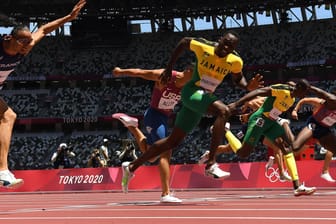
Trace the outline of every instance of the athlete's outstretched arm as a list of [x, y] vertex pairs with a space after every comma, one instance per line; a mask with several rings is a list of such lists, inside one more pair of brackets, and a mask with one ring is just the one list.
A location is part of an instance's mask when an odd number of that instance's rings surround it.
[[235, 110], [246, 102], [251, 100], [258, 96], [271, 96], [272, 94], [272, 88], [270, 87], [264, 87], [252, 91], [248, 93], [241, 98], [235, 102], [232, 103], [228, 105], [231, 111], [233, 111]]
[[132, 77], [136, 77], [141, 78], [146, 80], [155, 81], [155, 82], [160, 81], [160, 77], [164, 69], [157, 69], [149, 70], [137, 68], [129, 68], [123, 69], [119, 67], [115, 67], [113, 70], [113, 74], [116, 76], [126, 75]]
[[294, 119], [298, 120], [298, 116], [297, 112], [304, 104], [308, 104], [313, 106], [314, 107], [315, 107], [323, 103], [325, 100], [320, 98], [314, 97], [308, 97], [300, 100], [296, 105], [292, 111], [291, 115]]
[[84, 6], [86, 4], [86, 0], [79, 0], [78, 3], [77, 3], [69, 14], [63, 17], [50, 22], [45, 24], [40, 27], [39, 28], [36, 32], [32, 33], [32, 36], [35, 44], [38, 42], [49, 33], [55, 30], [67, 22], [69, 22], [77, 18], [78, 15], [80, 11]]
[[164, 72], [162, 74], [160, 79], [163, 84], [167, 83], [171, 78], [172, 74], [173, 67], [179, 57], [184, 51], [189, 50], [190, 50], [190, 43], [192, 39], [193, 38], [187, 37], [183, 37], [179, 42], [172, 53]]
[[321, 98], [326, 100], [326, 102], [325, 104], [328, 109], [332, 110], [336, 110], [336, 95], [333, 94], [325, 91], [317, 87], [313, 86], [311, 86], [309, 90], [310, 90], [310, 92], [316, 95]]

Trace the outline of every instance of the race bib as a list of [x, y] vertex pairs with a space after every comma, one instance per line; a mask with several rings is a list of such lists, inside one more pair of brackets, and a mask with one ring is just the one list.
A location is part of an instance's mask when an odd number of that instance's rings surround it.
[[329, 127], [333, 126], [336, 122], [336, 117], [326, 116], [328, 117], [326, 117], [322, 120], [321, 121], [323, 124]]
[[265, 123], [265, 120], [262, 118], [258, 118], [256, 121], [256, 126], [261, 127], [263, 127]]
[[160, 109], [167, 110], [173, 110], [175, 106], [177, 103], [178, 102], [174, 99], [168, 98], [161, 98], [158, 104], [158, 108]]
[[278, 119], [279, 117], [282, 113], [281, 111], [276, 108], [273, 108], [269, 113], [269, 117], [273, 119], [274, 120]]
[[202, 75], [200, 82], [200, 87], [201, 87], [211, 92], [214, 92], [217, 87], [221, 82], [221, 80], [219, 80], [210, 76], [206, 75]]

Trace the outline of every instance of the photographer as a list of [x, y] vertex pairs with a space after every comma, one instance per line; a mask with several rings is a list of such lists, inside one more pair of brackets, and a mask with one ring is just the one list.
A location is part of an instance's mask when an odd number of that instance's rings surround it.
[[53, 163], [53, 167], [54, 169], [58, 169], [71, 168], [70, 158], [75, 157], [75, 153], [72, 152], [70, 147], [68, 147], [66, 143], [61, 143], [57, 149], [56, 152], [54, 152], [51, 158], [51, 162]]
[[136, 154], [136, 147], [133, 141], [134, 140], [128, 139], [122, 139], [122, 150], [120, 154], [119, 153], [119, 158], [121, 162], [128, 161], [132, 161], [138, 158]]
[[104, 167], [106, 166], [105, 161], [105, 159], [101, 157], [99, 150], [100, 149], [94, 149], [91, 154], [89, 158], [87, 166], [90, 167], [96, 168], [99, 167]]
[[104, 163], [104, 167], [108, 166], [108, 162], [110, 161], [108, 149], [109, 140], [105, 138], [103, 139], [103, 143], [99, 148], [99, 152]]

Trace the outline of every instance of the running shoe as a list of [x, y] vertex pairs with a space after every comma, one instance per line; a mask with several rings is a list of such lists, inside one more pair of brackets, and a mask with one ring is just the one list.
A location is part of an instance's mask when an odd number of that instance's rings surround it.
[[0, 171], [0, 185], [1, 187], [15, 189], [19, 187], [24, 183], [23, 179], [19, 179], [15, 178], [15, 176], [8, 170], [4, 170], [6, 171]]
[[280, 175], [279, 179], [282, 181], [290, 181], [288, 182], [292, 181], [292, 179], [289, 174], [285, 171], [281, 174]]
[[228, 178], [230, 176], [230, 172], [227, 172], [220, 169], [217, 163], [212, 164], [209, 168], [205, 169], [205, 174], [206, 176], [210, 176], [216, 179], [221, 179]]
[[320, 150], [320, 154], [325, 154], [329, 151], [323, 147], [321, 147]]
[[274, 157], [273, 156], [269, 156], [269, 159], [265, 166], [266, 171], [267, 170], [273, 166], [274, 162]]
[[298, 188], [294, 190], [294, 196], [310, 195], [314, 193], [316, 190], [316, 188], [314, 187], [307, 187], [303, 185], [305, 184], [301, 184]]
[[161, 195], [160, 202], [163, 203], [181, 203], [182, 201], [182, 200], [178, 198], [173, 196], [174, 195], [169, 194], [168, 195], [162, 196]]
[[123, 174], [122, 179], [122, 190], [124, 193], [128, 193], [128, 186], [131, 179], [135, 176], [134, 173], [129, 170], [129, 166], [130, 162], [127, 161], [122, 163], [122, 170]]
[[290, 124], [290, 120], [289, 119], [285, 119], [280, 117], [275, 121], [280, 125], [283, 126], [284, 123], [286, 123]]
[[225, 130], [230, 130], [230, 126], [231, 126], [229, 122], [226, 122], [225, 125]]
[[198, 164], [204, 164], [209, 158], [210, 151], [208, 150], [206, 150], [201, 156], [198, 162]]
[[125, 127], [130, 127], [128, 126], [134, 127], [138, 127], [138, 119], [127, 115], [128, 114], [120, 113], [116, 113], [111, 116], [116, 119], [117, 119], [122, 122]]
[[329, 182], [334, 182], [332, 183], [336, 182], [336, 180], [333, 179], [329, 173], [323, 173], [322, 175], [321, 173], [321, 178]]

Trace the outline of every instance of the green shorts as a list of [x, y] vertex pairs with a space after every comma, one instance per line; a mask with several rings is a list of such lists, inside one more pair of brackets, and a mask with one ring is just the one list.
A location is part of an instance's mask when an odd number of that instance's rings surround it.
[[182, 90], [181, 94], [182, 106], [180, 110], [177, 115], [175, 122], [175, 126], [181, 129], [187, 133], [193, 130], [194, 127], [198, 124], [202, 117], [207, 111], [209, 106], [210, 105], [217, 100], [217, 97], [211, 93], [207, 93], [206, 91], [201, 88], [196, 86], [193, 84], [186, 84]]
[[279, 125], [276, 121], [270, 119], [261, 114], [257, 113], [255, 113], [250, 116], [248, 123], [248, 126], [243, 142], [247, 143], [253, 146], [256, 146], [262, 135], [263, 136], [264, 136], [274, 143], [277, 138], [285, 136], [285, 132], [283, 127]]

